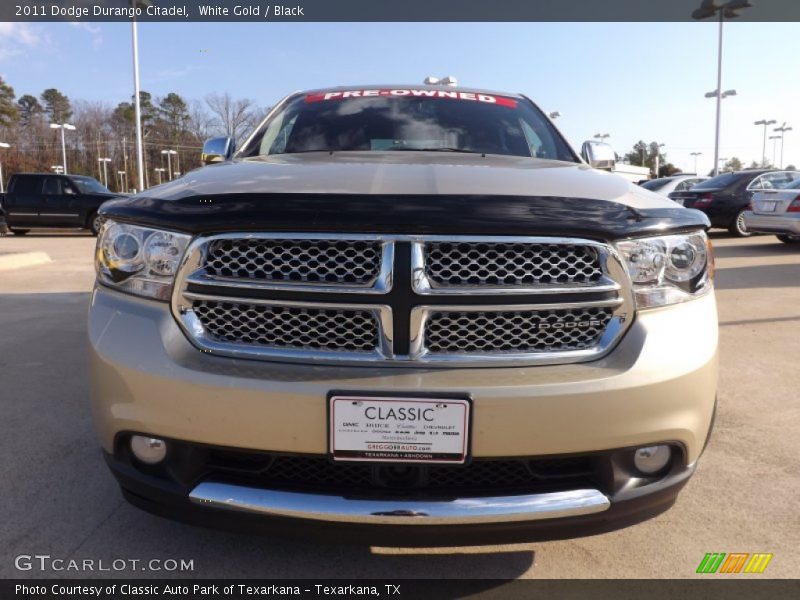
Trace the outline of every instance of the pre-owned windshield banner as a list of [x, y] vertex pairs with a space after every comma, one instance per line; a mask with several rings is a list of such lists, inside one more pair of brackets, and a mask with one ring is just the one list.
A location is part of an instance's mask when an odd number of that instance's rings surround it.
[[372, 89], [337, 91], [330, 91], [307, 94], [304, 100], [308, 103], [352, 99], [375, 98], [403, 98], [412, 97], [449, 99], [480, 102], [513, 108], [517, 107], [517, 101], [507, 97], [489, 94], [443, 89], [420, 89], [395, 88], [391, 89]]

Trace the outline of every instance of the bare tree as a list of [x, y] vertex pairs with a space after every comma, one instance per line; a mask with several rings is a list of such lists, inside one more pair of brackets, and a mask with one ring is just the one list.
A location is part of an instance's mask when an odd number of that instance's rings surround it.
[[239, 139], [255, 125], [256, 114], [258, 110], [253, 101], [248, 99], [233, 99], [228, 92], [221, 94], [213, 93], [206, 97], [206, 103], [214, 116], [213, 127], [218, 133]]
[[189, 107], [189, 119], [187, 125], [187, 131], [197, 139], [202, 140], [209, 138], [212, 134], [213, 123], [215, 118], [206, 110], [205, 105], [197, 101], [191, 101]]

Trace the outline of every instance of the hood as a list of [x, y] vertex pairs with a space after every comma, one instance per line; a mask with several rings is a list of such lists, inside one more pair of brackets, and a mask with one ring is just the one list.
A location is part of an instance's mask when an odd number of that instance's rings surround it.
[[708, 227], [707, 218], [698, 211], [684, 209], [668, 199], [634, 185], [613, 174], [597, 171], [581, 164], [512, 157], [401, 151], [376, 153], [316, 153], [251, 158], [206, 167], [132, 197], [104, 202], [100, 214], [109, 218], [195, 234], [229, 231], [343, 232], [502, 235], [569, 235], [608, 240], [629, 236]]
[[582, 164], [532, 159], [527, 157], [431, 152], [352, 152], [340, 153], [315, 152], [311, 153], [264, 156], [208, 166], [189, 173], [179, 179], [146, 191], [147, 196], [168, 200], [177, 200], [192, 196], [212, 196], [222, 194], [342, 194], [365, 195], [455, 195], [568, 197], [612, 201], [634, 208], [669, 208], [675, 205], [662, 196], [643, 189], [613, 174], [596, 170]]

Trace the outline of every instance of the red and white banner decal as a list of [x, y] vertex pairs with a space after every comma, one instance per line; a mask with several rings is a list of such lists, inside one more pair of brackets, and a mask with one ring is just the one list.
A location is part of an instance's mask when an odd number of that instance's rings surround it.
[[480, 102], [513, 108], [517, 107], [517, 101], [507, 97], [471, 92], [466, 92], [444, 89], [440, 90], [420, 89], [366, 89], [364, 90], [334, 91], [306, 95], [305, 99], [307, 103], [358, 98], [383, 97], [420, 97], [441, 98]]

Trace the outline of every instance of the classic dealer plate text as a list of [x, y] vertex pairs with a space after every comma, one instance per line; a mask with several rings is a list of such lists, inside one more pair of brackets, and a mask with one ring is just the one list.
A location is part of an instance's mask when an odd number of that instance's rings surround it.
[[470, 415], [470, 402], [465, 399], [439, 399], [359, 396], [342, 396], [330, 396], [330, 452], [335, 461], [347, 461], [460, 464], [465, 462], [467, 456]]

